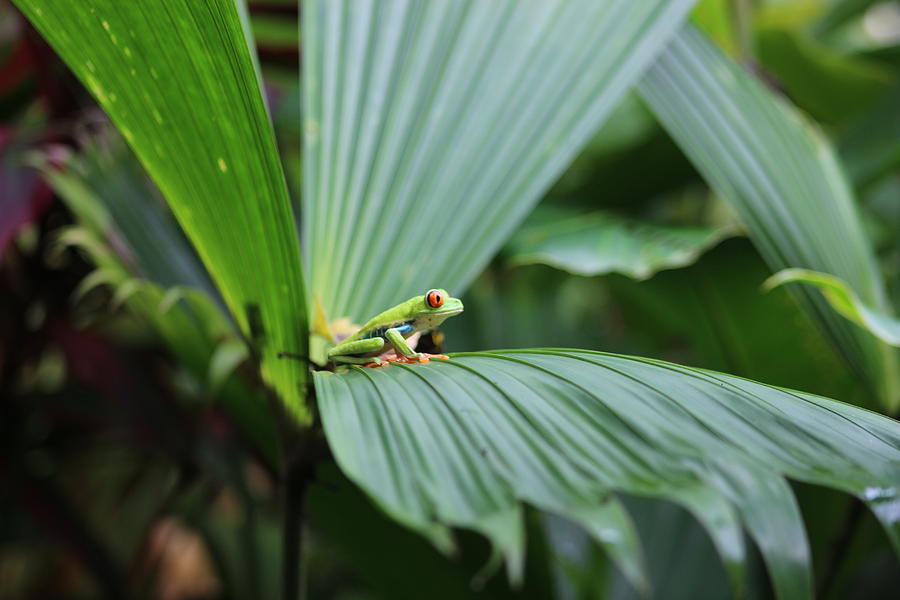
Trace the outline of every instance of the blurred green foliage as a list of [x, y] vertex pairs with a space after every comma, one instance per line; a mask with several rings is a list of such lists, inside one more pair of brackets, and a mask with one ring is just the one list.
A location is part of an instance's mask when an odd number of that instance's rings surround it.
[[[278, 598], [281, 554], [278, 427], [284, 416], [262, 387], [247, 355], [228, 345], [239, 337], [207, 275], [152, 183], [82, 88], [9, 3], [0, 1], [0, 70], [11, 75], [0, 79], [0, 435], [0, 598]], [[641, 281], [600, 269], [588, 275], [519, 259], [515, 242], [501, 251], [464, 294], [466, 317], [446, 323], [447, 350], [565, 346], [642, 355], [712, 369], [878, 409], [787, 290], [762, 291], [770, 272], [750, 242], [740, 236], [714, 245], [705, 236], [684, 261], [666, 254], [666, 269], [640, 262]], [[733, 57], [827, 128], [853, 181], [894, 307], [900, 311], [900, 7], [897, 2], [801, 0], [703, 0], [694, 12], [695, 21]], [[581, 529], [562, 519], [530, 510], [526, 578], [519, 588], [499, 576], [478, 580], [492, 552], [482, 537], [461, 533], [458, 556], [448, 557], [388, 518], [333, 466], [322, 438], [315, 441], [322, 462], [309, 491], [306, 536], [310, 598], [637, 598], [639, 594]], [[715, 231], [734, 220], [638, 98], [629, 95], [541, 202], [541, 214], [600, 215], [633, 231]], [[796, 485], [813, 551], [820, 595], [825, 598], [890, 597], [900, 583], [897, 559], [874, 519], [856, 509], [857, 501], [812, 486]], [[731, 598], [726, 572], [702, 528], [684, 511], [666, 502], [624, 498], [638, 525], [657, 598]], [[283, 163], [295, 204], [301, 187], [297, 3], [262, 0], [248, 3]], [[748, 571], [746, 598], [771, 597], [769, 578], [754, 553]], [[878, 18], [894, 23], [893, 38], [872, 23]], [[646, 239], [629, 239], [649, 257]], [[534, 236], [532, 219], [516, 235]], [[37, 179], [38, 165], [56, 193]]]

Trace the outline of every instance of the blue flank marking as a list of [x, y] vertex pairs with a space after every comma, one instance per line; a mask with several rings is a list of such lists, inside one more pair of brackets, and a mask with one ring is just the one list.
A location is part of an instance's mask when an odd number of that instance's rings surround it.
[[397, 329], [400, 334], [405, 336], [405, 334], [412, 333], [414, 329], [411, 321], [409, 321], [401, 324], [388, 326], [383, 326], [375, 329], [365, 335], [362, 339], [370, 339], [376, 337], [384, 337], [387, 330], [392, 328]]

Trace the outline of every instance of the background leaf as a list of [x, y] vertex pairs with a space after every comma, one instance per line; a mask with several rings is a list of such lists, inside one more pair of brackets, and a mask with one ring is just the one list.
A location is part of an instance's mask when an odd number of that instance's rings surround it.
[[810, 597], [809, 556], [802, 520], [784, 476], [842, 490], [869, 502], [897, 543], [896, 492], [900, 483], [900, 426], [894, 421], [849, 405], [724, 375], [656, 361], [578, 350], [522, 350], [458, 355], [426, 366], [353, 369], [344, 373], [317, 373], [314, 377], [323, 424], [340, 467], [396, 518], [446, 544], [440, 522], [483, 530], [514, 562], [517, 558], [510, 541], [519, 543], [517, 501], [524, 501], [582, 524], [634, 581], [641, 582], [642, 558], [628, 516], [611, 491], [669, 499], [687, 508], [706, 527], [735, 582], [741, 581], [744, 552], [739, 523], [744, 525], [761, 549], [780, 598]]
[[[818, 132], [787, 105], [726, 58], [698, 32], [688, 26], [679, 33], [640, 84], [640, 90], [660, 120], [714, 188], [732, 205], [766, 261], [774, 270], [796, 267], [831, 273], [847, 281], [863, 301], [887, 311], [886, 295], [869, 243], [861, 227], [851, 191], [832, 150]], [[842, 356], [864, 378], [890, 410], [900, 406], [896, 355], [890, 348], [836, 314], [818, 292], [801, 289], [801, 297]]]
[[201, 391], [209, 378], [208, 397], [219, 401], [234, 418], [236, 423], [256, 444], [271, 464], [276, 461], [275, 426], [263, 392], [239, 377], [230, 377], [236, 364], [248, 358], [246, 347], [226, 314], [220, 298], [201, 263], [170, 213], [132, 154], [112, 129], [87, 141], [81, 151], [68, 157], [64, 165], [53, 166], [50, 155], [63, 156], [66, 150], [58, 147], [52, 149], [39, 165], [47, 181], [67, 204], [79, 225], [60, 233], [60, 242], [80, 247], [97, 268], [80, 282], [72, 298], [74, 304], [98, 285], [109, 285], [113, 291], [110, 311], [123, 305], [136, 316], [150, 324], [167, 348], [194, 377]]
[[551, 216], [541, 210], [536, 218], [528, 220], [510, 240], [503, 251], [511, 265], [546, 264], [578, 275], [593, 276], [616, 272], [638, 279], [647, 279], [658, 271], [686, 266], [693, 263], [705, 251], [736, 232], [735, 227], [676, 226], [628, 219], [604, 212], [581, 214], [569, 212]]
[[314, 0], [304, 5], [304, 242], [313, 290], [332, 319], [344, 316], [357, 320], [367, 317], [373, 306], [389, 306], [438, 283], [456, 293], [471, 281], [603, 121], [683, 19], [693, 2], [685, 0], [634, 3], [627, 0], [591, 1], [396, 2], [325, 2]]
[[84, 2], [17, 0], [17, 5], [98, 100], [156, 182], [210, 272], [240, 328], [261, 360], [263, 375], [302, 423], [311, 419], [303, 400], [306, 367], [295, 361], [279, 361], [275, 354], [284, 350], [305, 354], [307, 341], [303, 280], [292, 213], [268, 118], [241, 19], [232, 0], [158, 2], [146, 0], [124, 3], [107, 0], [89, 0]]

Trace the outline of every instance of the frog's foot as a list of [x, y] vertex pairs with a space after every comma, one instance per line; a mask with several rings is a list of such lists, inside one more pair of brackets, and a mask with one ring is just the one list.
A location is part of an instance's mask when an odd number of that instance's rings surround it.
[[[377, 360], [380, 362], [367, 365], [372, 367], [381, 366], [386, 366], [392, 363], [408, 364], [420, 362], [419, 357], [407, 357], [403, 355], [389, 354], [378, 356]], [[426, 358], [425, 362], [427, 362]]]
[[409, 358], [402, 355], [386, 354], [373, 359], [372, 362], [366, 363], [365, 366], [369, 368], [375, 368], [387, 366], [393, 363], [400, 363], [407, 364], [413, 362], [419, 362], [414, 358]]
[[417, 356], [409, 357], [401, 357], [397, 360], [405, 364], [421, 363], [424, 364], [429, 363], [431, 358], [445, 359], [449, 359], [449, 356], [442, 354], [419, 353]]
[[436, 354], [420, 353], [419, 355], [410, 357], [402, 355], [388, 354], [380, 356], [372, 362], [366, 364], [365, 366], [371, 368], [386, 366], [392, 363], [409, 364], [428, 364], [432, 358], [445, 359], [449, 359], [449, 356], [442, 354]]

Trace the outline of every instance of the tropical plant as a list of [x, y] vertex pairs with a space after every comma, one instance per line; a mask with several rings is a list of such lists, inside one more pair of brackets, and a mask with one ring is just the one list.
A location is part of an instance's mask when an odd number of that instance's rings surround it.
[[[100, 285], [113, 288], [112, 301], [149, 322], [174, 356], [228, 412], [267, 465], [283, 467], [283, 593], [289, 599], [300, 589], [303, 509], [314, 472], [325, 470], [321, 434], [338, 466], [381, 510], [449, 554], [458, 546], [451, 527], [474, 530], [489, 539], [492, 550], [482, 580], [503, 563], [513, 584], [535, 577], [526, 566], [526, 528], [537, 541], [559, 516], [580, 526], [637, 591], [649, 591], [653, 549], [641, 548], [640, 499], [663, 500], [689, 513], [706, 531], [736, 592], [756, 586], [747, 566], [755, 559], [743, 532], [756, 544], [778, 598], [813, 597], [810, 545], [790, 480], [849, 493], [870, 508], [900, 556], [900, 425], [887, 416], [821, 396], [655, 359], [565, 347], [457, 352], [427, 365], [326, 369], [308, 360], [284, 360], [280, 353], [314, 356], [316, 320], [360, 322], [380, 310], [437, 285], [461, 295], [498, 253], [511, 264], [543, 263], [589, 276], [614, 271], [644, 278], [663, 268], [684, 267], [736, 228], [733, 224], [697, 227], [637, 226], [625, 219], [562, 209], [521, 223], [601, 127], [634, 90], [721, 199], [731, 208], [771, 271], [805, 268], [838, 292], [823, 294], [810, 285], [790, 288], [814, 326], [857, 378], [853, 393], [868, 407], [895, 413], [900, 403], [897, 354], [867, 316], [890, 328], [892, 306], [853, 192], [830, 142], [795, 107], [738, 64], [689, 20], [692, 0], [404, 1], [363, 2], [308, 0], [302, 4], [302, 159], [284, 152], [289, 176], [302, 160], [299, 202], [293, 204], [276, 144], [245, 6], [237, 1], [15, 0], [16, 4], [97, 100], [131, 150], [92, 144], [61, 162], [56, 155], [32, 158], [75, 215], [76, 224], [59, 234], [61, 243], [82, 248], [97, 267], [75, 292], [80, 299]], [[234, 595], [262, 590], [268, 567], [260, 555], [249, 582], [231, 583]], [[240, 539], [256, 550], [264, 533], [249, 517]], [[230, 456], [210, 463], [229, 480], [241, 461]], [[492, 301], [503, 313], [517, 310], [503, 287]], [[154, 180], [175, 221], [139, 174], [141, 167]], [[532, 508], [541, 511], [543, 526], [526, 517]], [[530, 330], [533, 322], [519, 319], [507, 326]]]

